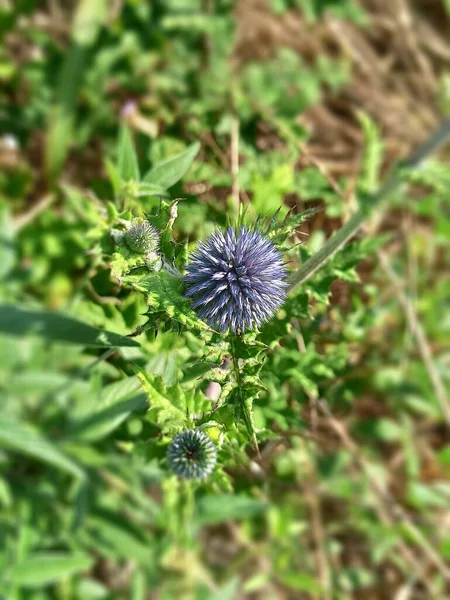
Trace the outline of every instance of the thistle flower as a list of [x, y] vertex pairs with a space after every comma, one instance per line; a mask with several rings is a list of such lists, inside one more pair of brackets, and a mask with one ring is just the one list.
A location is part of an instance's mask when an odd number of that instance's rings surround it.
[[217, 458], [216, 447], [209, 437], [203, 431], [196, 429], [189, 429], [181, 432], [174, 437], [168, 448], [167, 457], [170, 466], [173, 472], [181, 478], [186, 479], [205, 479], [213, 470], [215, 466]]
[[157, 250], [159, 241], [158, 231], [147, 221], [136, 219], [131, 226], [125, 233], [125, 242], [129, 249], [138, 254], [147, 254], [150, 252], [154, 252]]
[[192, 255], [185, 278], [186, 295], [192, 298], [192, 306], [200, 318], [207, 322], [210, 326], [223, 331], [230, 329], [234, 332], [242, 332], [245, 328], [254, 329], [270, 319], [279, 310], [286, 296], [286, 270], [280, 253], [272, 242], [256, 230], [250, 230], [243, 226], [237, 231], [233, 228], [228, 228], [224, 234], [219, 230], [202, 243]]

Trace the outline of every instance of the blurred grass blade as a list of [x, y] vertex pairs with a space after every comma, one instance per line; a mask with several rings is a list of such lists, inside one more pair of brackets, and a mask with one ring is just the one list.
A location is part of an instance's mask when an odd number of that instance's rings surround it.
[[359, 179], [359, 185], [362, 190], [369, 193], [374, 191], [377, 187], [379, 183], [379, 177], [383, 159], [384, 143], [381, 137], [379, 129], [373, 120], [366, 113], [359, 112], [357, 116], [363, 130], [364, 138], [364, 147], [363, 164], [362, 172]]
[[13, 240], [13, 229], [9, 214], [5, 205], [0, 208], [0, 279], [5, 278], [13, 267], [15, 260], [15, 250]]
[[118, 196], [121, 190], [121, 186], [122, 186], [118, 168], [112, 161], [107, 158], [105, 158], [104, 162], [106, 171], [113, 189], [116, 196]]
[[120, 130], [118, 145], [118, 173], [120, 178], [123, 182], [132, 181], [139, 181], [140, 177], [138, 161], [133, 140], [129, 129], [125, 123], [123, 123]]
[[48, 174], [51, 180], [57, 176], [65, 161], [72, 138], [72, 132], [76, 100], [82, 82], [89, 50], [95, 41], [98, 33], [105, 19], [107, 10], [107, 0], [80, 0], [75, 16], [72, 31], [72, 46], [68, 52], [61, 70], [53, 109], [50, 114], [50, 120], [46, 151], [46, 165]]
[[234, 600], [238, 598], [239, 592], [241, 588], [241, 582], [239, 578], [235, 576], [231, 579], [225, 584], [218, 589], [211, 593], [209, 600]]
[[78, 465], [65, 455], [54, 445], [49, 442], [30, 426], [2, 417], [0, 420], [0, 446], [31, 457], [39, 461], [46, 463], [70, 474], [80, 478], [84, 477], [84, 473]]
[[103, 348], [129, 346], [138, 347], [139, 343], [131, 339], [100, 329], [66, 316], [46, 311], [35, 311], [25, 310], [9, 305], [0, 305], [0, 332], [16, 336], [35, 335], [47, 340], [67, 342], [71, 344]]
[[75, 432], [80, 439], [87, 441], [96, 441], [106, 436], [119, 426], [132, 412], [139, 410], [143, 411], [147, 405], [145, 394], [139, 394], [124, 400], [102, 410], [81, 422], [76, 425]]
[[80, 439], [84, 441], [96, 441], [104, 437], [110, 433], [116, 428], [133, 412], [137, 410], [144, 411], [147, 405], [146, 394], [140, 393], [141, 383], [137, 377], [129, 377], [125, 379], [111, 384], [105, 387], [101, 392], [98, 402], [94, 400], [88, 403], [88, 412], [84, 411], [81, 417], [75, 420], [71, 424], [71, 431]]
[[86, 517], [89, 504], [89, 483], [87, 479], [84, 479], [79, 481], [74, 503], [73, 519], [71, 525], [71, 533], [75, 534], [78, 529], [84, 524]]
[[145, 574], [143, 570], [137, 570], [133, 576], [131, 587], [131, 600], [145, 600], [147, 596], [146, 595], [146, 591], [147, 587], [146, 578]]
[[106, 436], [119, 426], [133, 411], [145, 411], [147, 404], [147, 398], [145, 393], [135, 393], [140, 386], [140, 382], [135, 378], [131, 377], [110, 385], [103, 390], [97, 410], [74, 423], [73, 430], [77, 437], [86, 441], [96, 441]]
[[197, 518], [197, 522], [203, 525], [222, 522], [237, 519], [246, 519], [262, 513], [268, 508], [267, 504], [256, 499], [240, 495], [224, 494], [213, 496], [206, 496], [201, 499], [199, 503], [199, 510]]
[[138, 563], [147, 564], [152, 560], [154, 549], [148, 544], [147, 540], [140, 539], [136, 533], [131, 528], [126, 526], [120, 519], [114, 516], [100, 515], [90, 517], [89, 522], [90, 529], [94, 539], [98, 539], [99, 547], [105, 544], [108, 549], [108, 553], [120, 558], [132, 559]]
[[185, 174], [193, 162], [201, 146], [197, 141], [181, 153], [171, 157], [162, 162], [157, 165], [144, 176], [144, 181], [159, 186], [165, 190], [176, 184]]
[[47, 585], [64, 577], [64, 578], [82, 571], [86, 571], [92, 567], [93, 560], [89, 555], [82, 553], [67, 554], [57, 553], [40, 553], [30, 557], [13, 567], [10, 577], [13, 584], [22, 587], [37, 587]]
[[159, 196], [168, 197], [167, 192], [161, 186], [144, 182], [141, 182], [138, 187], [138, 196], [142, 197], [145, 196]]

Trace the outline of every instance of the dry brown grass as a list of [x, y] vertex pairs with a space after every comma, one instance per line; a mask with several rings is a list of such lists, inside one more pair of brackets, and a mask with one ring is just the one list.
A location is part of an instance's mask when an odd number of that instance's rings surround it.
[[354, 175], [358, 169], [362, 145], [361, 131], [356, 118], [358, 111], [362, 110], [369, 114], [381, 129], [386, 145], [386, 164], [405, 155], [434, 129], [442, 118], [436, 101], [440, 74], [450, 68], [450, 23], [440, 3], [431, 0], [412, 3], [407, 0], [368, 0], [362, 3], [369, 16], [370, 22], [364, 27], [336, 19], [328, 15], [315, 24], [307, 24], [299, 11], [291, 11], [276, 16], [269, 10], [267, 0], [240, 0], [236, 13], [238, 32], [235, 60], [238, 64], [255, 59], [263, 60], [272, 57], [280, 45], [286, 45], [297, 51], [306, 62], [313, 62], [319, 54], [347, 58], [351, 63], [351, 81], [336, 95], [324, 90], [323, 101], [307, 110], [298, 120], [313, 133], [308, 149], [335, 175]]
[[[333, 181], [337, 177], [354, 178], [360, 169], [363, 141], [357, 115], [360, 110], [368, 113], [380, 129], [385, 145], [385, 168], [406, 155], [432, 132], [443, 119], [438, 101], [441, 75], [450, 69], [450, 22], [440, 2], [429, 0], [368, 0], [362, 4], [370, 17], [366, 27], [338, 20], [328, 15], [313, 25], [307, 23], [299, 11], [290, 11], [281, 15], [273, 15], [266, 0], [240, 0], [236, 13], [238, 33], [234, 59], [237, 68], [250, 61], [271, 59], [281, 45], [287, 45], [299, 53], [305, 62], [312, 63], [319, 54], [348, 59], [351, 64], [351, 79], [337, 95], [324, 89], [322, 103], [313, 106], [299, 116], [298, 121], [312, 133], [306, 149]], [[350, 598], [357, 600], [427, 600], [435, 597], [428, 583], [436, 566], [448, 578], [448, 567], [435, 555], [433, 546], [401, 543], [397, 549], [416, 576], [422, 581], [419, 585], [406, 581], [393, 564], [387, 561], [380, 565], [376, 585]], [[329, 524], [349, 517], [343, 507], [336, 513], [337, 508], [318, 492], [314, 497], [315, 480], [313, 471], [309, 480], [301, 487], [311, 509], [311, 548], [317, 555], [317, 571], [326, 591], [329, 566], [324, 558], [323, 521]], [[383, 496], [384, 490], [375, 490], [379, 497], [374, 510], [380, 521], [391, 525], [406, 516], [408, 526], [416, 527], [412, 519], [400, 508], [405, 499], [405, 459], [401, 450], [395, 447], [386, 450], [386, 467], [389, 473], [389, 489], [401, 513], [391, 512], [392, 506]], [[355, 478], [371, 476], [360, 448], [347, 436], [352, 414], [338, 420], [325, 410], [314, 417], [319, 433], [315, 443], [324, 451], [331, 442], [346, 447], [355, 460]], [[419, 420], [415, 425], [422, 433], [416, 449], [422, 464], [422, 481], [435, 478], [437, 466], [433, 448], [442, 446], [448, 438], [448, 431], [437, 432]], [[344, 549], [343, 564], [365, 564], [366, 545], [348, 526], [341, 541]], [[375, 405], [380, 412], [388, 408], [371, 397], [356, 400], [353, 417], [368, 419]], [[376, 225], [390, 229], [404, 229], [406, 216], [399, 211]], [[344, 309], [347, 285], [337, 281], [333, 288], [334, 302]], [[282, 599], [311, 598], [309, 594], [293, 593], [278, 585], [272, 596]], [[442, 511], [433, 518], [443, 532], [448, 526], [448, 511]], [[385, 255], [404, 249], [406, 242], [404, 236]], [[372, 266], [363, 265], [364, 276], [373, 275]], [[330, 229], [330, 223], [316, 222], [312, 226]], [[390, 284], [386, 282], [386, 294], [396, 294]], [[331, 591], [316, 598], [334, 598]], [[408, 229], [416, 225], [408, 216]], [[269, 126], [266, 135], [275, 135]], [[264, 591], [257, 598], [268, 598]], [[438, 477], [445, 479], [446, 475], [439, 471]], [[303, 151], [299, 147], [299, 161]]]

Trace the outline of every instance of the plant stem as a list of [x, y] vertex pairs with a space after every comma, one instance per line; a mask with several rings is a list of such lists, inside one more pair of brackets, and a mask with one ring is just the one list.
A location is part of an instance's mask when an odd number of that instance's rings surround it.
[[239, 367], [238, 359], [236, 349], [236, 334], [230, 332], [230, 348], [232, 360], [233, 372], [237, 387], [237, 392], [240, 398], [240, 406], [242, 413], [242, 417], [246, 426], [258, 455], [259, 457], [259, 449], [250, 413], [246, 405], [246, 399], [242, 392], [244, 384]]
[[182, 481], [180, 491], [181, 489], [181, 525], [180, 529], [181, 541], [181, 546], [186, 548], [192, 544], [192, 526], [194, 518], [195, 506], [195, 495], [192, 482], [190, 481]]
[[304, 263], [291, 277], [290, 285], [288, 289], [289, 293], [313, 276], [335, 254], [345, 245], [347, 241], [357, 233], [374, 209], [394, 191], [403, 182], [402, 175], [404, 170], [417, 166], [425, 159], [435, 152], [450, 139], [450, 119], [447, 119], [434, 134], [404, 161], [399, 164], [377, 192], [370, 195], [365, 202], [366, 206], [357, 211], [328, 241], [321, 249]]
[[235, 334], [230, 333], [230, 346], [233, 368], [233, 370], [237, 384], [241, 389], [242, 385], [242, 380], [239, 369], [238, 361], [236, 351]]

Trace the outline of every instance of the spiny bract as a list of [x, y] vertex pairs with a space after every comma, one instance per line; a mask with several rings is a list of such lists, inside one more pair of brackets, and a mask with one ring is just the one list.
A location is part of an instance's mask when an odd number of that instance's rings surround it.
[[217, 458], [216, 447], [209, 437], [201, 430], [190, 429], [183, 431], [176, 435], [168, 447], [167, 458], [172, 471], [178, 476], [185, 479], [205, 479], [213, 470], [215, 466]]
[[133, 222], [130, 228], [125, 232], [125, 241], [130, 250], [139, 254], [147, 254], [151, 252], [155, 252], [158, 248], [159, 238], [157, 229], [154, 227], [147, 221], [136, 219]]
[[192, 306], [198, 315], [212, 327], [224, 331], [243, 332], [246, 328], [254, 329], [270, 319], [279, 310], [286, 296], [286, 270], [280, 253], [272, 242], [257, 230], [250, 230], [243, 226], [237, 231], [230, 226], [224, 234], [219, 230], [201, 243], [196, 251], [192, 254], [185, 278], [186, 295], [192, 297]]

